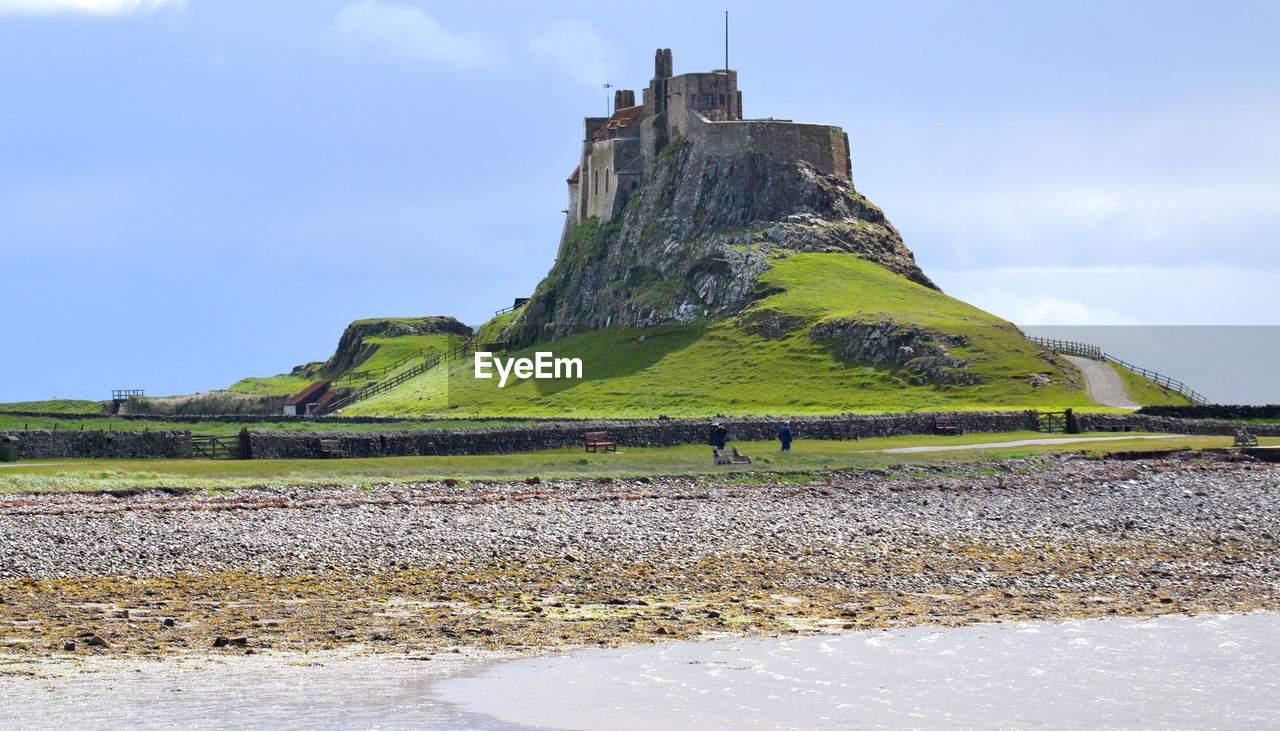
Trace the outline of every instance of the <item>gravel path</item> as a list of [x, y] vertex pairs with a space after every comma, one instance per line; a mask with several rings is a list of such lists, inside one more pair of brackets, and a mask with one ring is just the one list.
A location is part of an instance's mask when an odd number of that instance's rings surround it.
[[1086, 377], [1089, 396], [1096, 402], [1104, 406], [1136, 409], [1141, 407], [1131, 397], [1127, 391], [1122, 380], [1109, 363], [1077, 356], [1063, 355], [1063, 357], [1078, 367]]
[[917, 453], [980, 449], [989, 449], [1036, 445], [1056, 445], [1083, 442], [1093, 442], [1140, 439], [1147, 440], [1177, 438], [1181, 436], [1176, 434], [1163, 434], [1159, 435], [1092, 437], [1071, 437], [1017, 440], [1013, 441], [958, 445], [938, 445], [892, 448], [872, 451], [897, 454], [904, 453]]
[[[172, 652], [325, 649], [351, 643], [381, 651], [410, 652], [461, 644], [492, 648], [609, 644], [722, 633], [754, 634], [848, 628], [1174, 612], [1242, 611], [1280, 606], [1280, 464], [1198, 458], [1181, 460], [1029, 459], [986, 464], [726, 478], [673, 477], [347, 487], [253, 488], [220, 495], [158, 490], [0, 498], [0, 653], [100, 652], [163, 655]], [[95, 636], [108, 643], [87, 649]]]

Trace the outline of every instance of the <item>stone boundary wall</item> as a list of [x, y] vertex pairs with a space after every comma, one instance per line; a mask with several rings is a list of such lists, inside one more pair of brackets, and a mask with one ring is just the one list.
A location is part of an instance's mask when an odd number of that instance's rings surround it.
[[298, 422], [368, 424], [414, 421], [450, 421], [484, 423], [502, 420], [547, 423], [590, 421], [599, 420], [591, 417], [527, 417], [523, 416], [465, 417], [456, 417], [444, 415], [397, 416], [324, 416], [320, 417], [290, 416], [281, 414], [263, 415], [239, 414], [202, 415], [113, 414], [24, 411], [0, 411], [0, 415], [36, 418], [56, 418], [66, 420], [88, 420], [117, 419], [123, 421], [201, 422], [224, 423], [275, 423]]
[[0, 431], [0, 436], [15, 436], [19, 438], [19, 459], [88, 458], [127, 458], [138, 459], [161, 458], [191, 458], [193, 454], [191, 436], [189, 431], [151, 431], [48, 430], [42, 431]]
[[1081, 431], [1094, 431], [1105, 430], [1109, 427], [1129, 427], [1135, 430], [1165, 433], [1175, 433], [1193, 435], [1215, 435], [1230, 436], [1235, 434], [1236, 430], [1242, 428], [1257, 436], [1280, 436], [1280, 424], [1241, 424], [1237, 422], [1199, 419], [1182, 419], [1133, 413], [1134, 414], [1076, 414], [1077, 422]]
[[[689, 419], [604, 420], [468, 429], [436, 429], [411, 431], [298, 433], [251, 431], [248, 436], [250, 459], [302, 459], [322, 457], [319, 441], [336, 439], [354, 457], [494, 454], [523, 452], [580, 445], [585, 431], [605, 431], [623, 447], [646, 447], [709, 443], [712, 418]], [[831, 438], [834, 433], [862, 438], [914, 434], [933, 434], [935, 416], [945, 415], [970, 432], [1005, 432], [1035, 429], [1034, 411], [1000, 411], [996, 412], [933, 412], [817, 417], [772, 418], [756, 417], [719, 419], [726, 427], [730, 441], [774, 440], [781, 422], [789, 420], [797, 440]]]
[[1148, 406], [1139, 409], [1136, 413], [1142, 415], [1158, 416], [1191, 419], [1280, 419], [1280, 404], [1264, 405], [1238, 405], [1208, 404], [1206, 405]]

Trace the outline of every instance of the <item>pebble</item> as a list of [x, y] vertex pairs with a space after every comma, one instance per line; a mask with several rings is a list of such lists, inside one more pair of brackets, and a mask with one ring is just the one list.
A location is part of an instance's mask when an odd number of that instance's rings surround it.
[[[407, 567], [525, 558], [581, 563], [662, 563], [676, 573], [708, 557], [735, 554], [782, 557], [799, 562], [835, 562], [855, 555], [860, 563], [892, 562], [928, 545], [932, 553], [930, 566], [868, 578], [834, 570], [825, 580], [830, 588], [864, 588], [871, 581], [887, 591], [925, 588], [990, 589], [1022, 595], [1028, 589], [1105, 590], [1109, 581], [1104, 571], [1082, 576], [1045, 571], [1011, 576], [982, 571], [950, 571], [934, 559], [950, 551], [936, 547], [978, 542], [995, 550], [1019, 551], [1028, 545], [1109, 545], [1122, 540], [1227, 541], [1253, 558], [1230, 566], [1238, 581], [1274, 582], [1280, 571], [1274, 536], [1280, 534], [1280, 466], [1262, 463], [1174, 459], [1130, 460], [1035, 458], [983, 465], [915, 466], [892, 470], [812, 472], [808, 482], [725, 482], [696, 476], [469, 483], [465, 490], [441, 482], [379, 485], [365, 491], [338, 486], [249, 488], [218, 496], [143, 491], [123, 498], [92, 493], [0, 496], [0, 578], [54, 578], [85, 576], [155, 577], [234, 570], [277, 575], [317, 574], [334, 569], [371, 575]], [[623, 599], [645, 594], [615, 586]], [[1176, 559], [1163, 568], [1176, 572]]]

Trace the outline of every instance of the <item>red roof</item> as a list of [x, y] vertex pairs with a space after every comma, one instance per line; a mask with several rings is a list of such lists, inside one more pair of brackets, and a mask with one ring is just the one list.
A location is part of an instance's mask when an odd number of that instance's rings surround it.
[[566, 181], [571, 184], [575, 184], [580, 182], [581, 174], [581, 164], [575, 168], [575, 169], [571, 175]]
[[299, 393], [286, 401], [284, 405], [302, 405], [314, 401], [316, 397], [324, 393], [330, 388], [331, 381], [316, 381]]
[[616, 110], [612, 116], [592, 135], [592, 141], [601, 141], [616, 138], [632, 124], [644, 111], [644, 105], [637, 105]]

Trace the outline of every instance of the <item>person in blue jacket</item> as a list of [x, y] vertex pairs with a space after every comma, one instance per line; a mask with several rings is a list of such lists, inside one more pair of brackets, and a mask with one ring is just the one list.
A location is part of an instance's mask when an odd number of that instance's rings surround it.
[[789, 422], [787, 422], [780, 427], [777, 438], [781, 441], [781, 452], [790, 452], [793, 437], [792, 432]]

